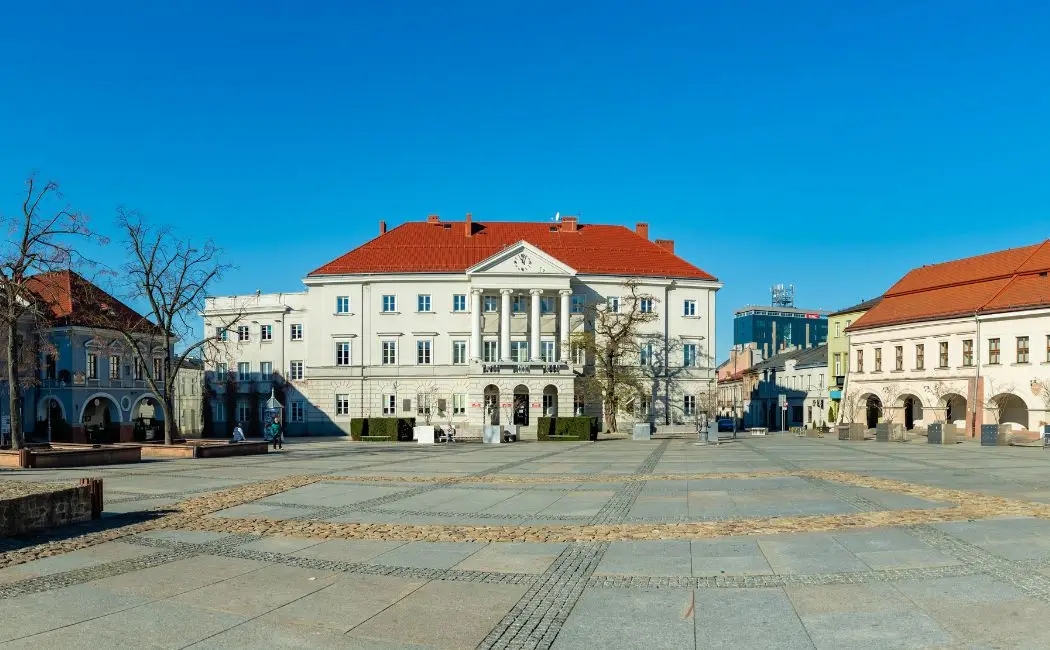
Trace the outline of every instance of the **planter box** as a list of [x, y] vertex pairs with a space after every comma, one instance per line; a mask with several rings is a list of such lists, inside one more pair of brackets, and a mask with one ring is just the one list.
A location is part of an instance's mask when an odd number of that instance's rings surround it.
[[0, 466], [28, 468], [56, 468], [131, 463], [141, 462], [141, 445], [103, 445], [97, 446], [77, 444], [55, 444], [47, 448], [24, 449], [19, 452], [13, 451], [0, 451]]
[[927, 442], [930, 444], [943, 444], [942, 440], [943, 440], [944, 433], [943, 429], [944, 427], [943, 423], [936, 422], [928, 425], [927, 430]]
[[502, 441], [502, 427], [499, 425], [484, 425], [482, 439], [483, 443], [488, 444], [500, 444]]
[[836, 427], [837, 431], [837, 439], [843, 441], [849, 440], [850, 425], [845, 424], [841, 424]]
[[903, 426], [898, 423], [878, 423], [876, 427], [876, 441], [882, 442], [886, 442], [894, 440], [903, 440]]
[[863, 423], [853, 423], [849, 424], [839, 425], [838, 430], [838, 440], [861, 441], [865, 440], [865, 428]]
[[[37, 532], [59, 526], [85, 522], [95, 518], [92, 490], [89, 484], [82, 483], [78, 486], [74, 485], [21, 490], [15, 494], [0, 498], [0, 538]], [[101, 495], [101, 479], [97, 479], [99, 492]], [[97, 507], [101, 513], [101, 498]]]
[[648, 423], [637, 423], [633, 425], [632, 434], [632, 440], [651, 440], [651, 425]]
[[1007, 434], [1009, 430], [1008, 426], [993, 424], [985, 424], [981, 426], [981, 446], [1005, 446], [1007, 443]]
[[140, 447], [142, 458], [211, 458], [228, 457], [263, 454], [268, 453], [270, 442], [254, 440], [238, 442], [225, 441], [221, 442], [213, 441], [193, 440], [171, 445], [153, 444], [132, 445], [127, 443], [121, 443], [113, 446], [129, 447], [133, 446]]
[[431, 425], [418, 425], [413, 427], [413, 434], [414, 438], [418, 444], [435, 444], [435, 427]]

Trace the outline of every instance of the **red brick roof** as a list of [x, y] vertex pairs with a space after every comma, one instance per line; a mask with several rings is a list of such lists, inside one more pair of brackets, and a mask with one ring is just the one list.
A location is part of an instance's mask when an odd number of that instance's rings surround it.
[[848, 329], [857, 330], [895, 324], [1050, 306], [1050, 240], [1042, 243], [913, 269], [887, 291], [879, 304], [867, 311]]
[[311, 276], [365, 273], [406, 273], [461, 272], [520, 241], [525, 241], [581, 273], [631, 276], [688, 278], [715, 280], [713, 276], [623, 226], [580, 224], [575, 231], [564, 230], [549, 222], [472, 222], [472, 236], [467, 237], [465, 221], [436, 223], [411, 222], [400, 225], [312, 272]]
[[109, 318], [102, 310], [107, 310], [119, 318], [126, 327], [146, 331], [154, 328], [144, 317], [102, 289], [72, 271], [58, 271], [38, 274], [27, 280], [27, 287], [49, 307], [55, 325], [78, 325], [102, 328]]

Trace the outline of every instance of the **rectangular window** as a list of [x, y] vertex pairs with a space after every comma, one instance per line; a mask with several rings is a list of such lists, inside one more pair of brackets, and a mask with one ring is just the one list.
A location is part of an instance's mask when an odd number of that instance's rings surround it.
[[485, 340], [483, 343], [483, 362], [493, 363], [498, 361], [498, 341], [490, 340]]
[[498, 312], [499, 308], [499, 301], [498, 297], [494, 296], [483, 296], [483, 311], [489, 313]]
[[1000, 364], [1000, 338], [992, 338], [988, 340], [988, 365], [996, 365]]
[[895, 371], [902, 371], [904, 362], [903, 351], [903, 346], [895, 346]]
[[924, 344], [917, 344], [915, 348], [916, 360], [915, 366], [916, 370], [924, 370]]
[[962, 365], [965, 367], [970, 367], [974, 365], [974, 359], [973, 340], [963, 340], [963, 348]]
[[350, 365], [350, 342], [336, 342], [336, 366], [343, 366]]
[[417, 396], [416, 406], [417, 404], [417, 416], [425, 416], [431, 414], [431, 395], [427, 393], [419, 393]]
[[94, 354], [87, 354], [87, 379], [98, 379], [98, 357]]
[[642, 313], [652, 313], [653, 307], [653, 299], [648, 297], [639, 299], [639, 311]]
[[939, 368], [947, 368], [949, 361], [949, 351], [948, 342], [939, 342]]
[[859, 374], [863, 372], [863, 350], [856, 350], [856, 370]]
[[160, 358], [153, 358], [153, 377], [155, 381], [164, 381], [164, 371], [163, 360]]
[[417, 340], [417, 364], [424, 365], [430, 365], [432, 360], [431, 355], [431, 346], [432, 342], [429, 340]]
[[110, 356], [109, 361], [109, 378], [112, 380], [119, 380], [121, 377], [121, 358], [118, 356]]
[[684, 414], [688, 416], [696, 414], [696, 395], [685, 395], [683, 402], [683, 410]]
[[417, 312], [431, 312], [431, 296], [428, 294], [417, 294]]
[[272, 341], [272, 325], [267, 324], [260, 327], [260, 337], [261, 341]]
[[836, 377], [843, 375], [842, 370], [841, 354], [835, 352], [834, 357], [834, 373]]
[[553, 416], [555, 408], [555, 396], [551, 394], [545, 393], [542, 396], [542, 402], [543, 414], [548, 417]]
[[381, 342], [381, 365], [397, 365], [397, 340], [386, 340]]
[[528, 299], [524, 296], [512, 296], [512, 313], [515, 314], [524, 313], [527, 311]]
[[454, 294], [453, 297], [453, 312], [467, 312], [467, 298], [465, 294]]
[[576, 365], [584, 365], [586, 356], [586, 348], [583, 344], [577, 343], [573, 343], [571, 346], [571, 351], [572, 363]]
[[[227, 378], [228, 367], [226, 362], [221, 362], [216, 364], [216, 378], [218, 382], [225, 382]], [[136, 364], [136, 370], [139, 371], [139, 366]]]
[[247, 342], [250, 340], [250, 336], [249, 327], [245, 325], [246, 326], [238, 326], [237, 330], [238, 334], [238, 340], [241, 342]]
[[683, 304], [683, 316], [688, 317], [696, 317], [696, 300], [685, 300]]
[[1022, 336], [1016, 338], [1016, 353], [1017, 363], [1029, 363], [1029, 336]]
[[213, 421], [218, 422], [225, 422], [226, 420], [225, 407], [224, 403], [216, 401], [212, 401], [213, 412], [214, 416]]
[[837, 321], [836, 320], [835, 327], [835, 338], [839, 338], [841, 335], [841, 323]]
[[237, 420], [239, 424], [246, 424], [251, 418], [251, 411], [250, 404], [243, 402], [238, 402], [237, 407]]
[[382, 295], [382, 311], [386, 313], [397, 312], [396, 295]]
[[453, 364], [465, 364], [467, 361], [467, 356], [466, 352], [467, 348], [467, 342], [462, 340], [458, 340], [452, 342], [452, 360]]
[[382, 395], [382, 411], [383, 415], [388, 416], [396, 415], [396, 395], [392, 394]]
[[653, 347], [652, 343], [645, 343], [640, 346], [640, 366], [651, 366], [653, 359]]
[[262, 381], [271, 381], [273, 374], [273, 366], [272, 362], [260, 362], [260, 373]]
[[547, 314], [554, 313], [555, 306], [555, 300], [553, 296], [543, 296], [540, 298], [541, 314]]
[[647, 417], [651, 414], [652, 408], [652, 401], [650, 396], [640, 396], [638, 403], [638, 408], [639, 410], [638, 415], [641, 417]]
[[584, 313], [584, 309], [585, 303], [584, 296], [572, 295], [570, 303], [570, 313]]
[[512, 361], [521, 363], [529, 361], [528, 341], [512, 341], [511, 344]]
[[304, 375], [304, 366], [302, 361], [294, 360], [289, 363], [289, 379], [293, 381], [298, 381], [303, 379]]
[[696, 360], [697, 350], [697, 345], [692, 343], [683, 345], [683, 366], [688, 367], [695, 367], [697, 364]]
[[304, 420], [304, 401], [292, 401], [290, 404], [290, 422], [302, 423]]
[[452, 398], [453, 406], [453, 415], [464, 415], [466, 411], [466, 395], [461, 393], [459, 394], [453, 394]]
[[350, 314], [350, 300], [349, 296], [337, 296], [337, 305], [336, 314]]
[[250, 381], [250, 362], [238, 362], [238, 381], [243, 382]]
[[219, 341], [225, 342], [228, 338], [226, 328], [222, 327], [215, 327], [215, 338]]
[[573, 411], [575, 416], [583, 416], [585, 411], [585, 402], [584, 398], [582, 394], [574, 394], [573, 401]]
[[882, 348], [875, 348], [874, 353], [874, 372], [881, 372], [882, 368]]
[[541, 341], [541, 360], [547, 363], [551, 363], [555, 361], [555, 342], [549, 340], [547, 341]]
[[303, 325], [298, 323], [290, 325], [290, 341], [303, 341]]
[[349, 395], [345, 394], [337, 394], [335, 398], [336, 408], [336, 416], [349, 416]]
[[607, 298], [607, 307], [609, 312], [614, 313], [619, 313], [620, 309], [620, 301], [619, 297], [611, 296]]

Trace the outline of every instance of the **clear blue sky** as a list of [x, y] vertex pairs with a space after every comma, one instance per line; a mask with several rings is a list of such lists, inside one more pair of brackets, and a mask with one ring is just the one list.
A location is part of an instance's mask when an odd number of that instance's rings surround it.
[[910, 266], [1045, 240], [1050, 222], [1050, 3], [959, 0], [859, 2], [824, 1], [610, 2], [194, 2], [19, 2], [0, 11], [0, 210], [15, 210], [23, 176], [32, 169], [61, 182], [68, 198], [108, 231], [118, 203], [144, 211], [153, 221], [176, 223], [185, 235], [214, 237], [240, 269], [216, 288], [221, 293], [298, 290], [304, 273], [375, 235], [379, 218], [393, 224], [435, 213], [451, 218], [538, 220], [560, 211], [594, 222], [651, 223], [651, 236], [675, 239], [679, 254], [723, 280], [718, 319], [720, 359], [732, 341], [732, 309], [749, 302], [764, 303], [773, 282], [793, 282], [800, 306], [838, 308], [883, 291]]

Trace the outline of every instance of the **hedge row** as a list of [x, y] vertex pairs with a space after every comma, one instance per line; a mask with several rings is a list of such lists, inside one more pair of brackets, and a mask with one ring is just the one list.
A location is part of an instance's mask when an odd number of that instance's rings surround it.
[[415, 418], [373, 417], [375, 418], [351, 418], [351, 439], [357, 441], [361, 441], [362, 437], [387, 437], [391, 440], [396, 440], [400, 442], [409, 442], [413, 440], [413, 428], [415, 424]]
[[598, 418], [594, 417], [574, 416], [576, 417], [540, 417], [537, 421], [537, 438], [541, 441], [555, 440], [564, 441], [580, 441], [597, 440], [597, 436], [600, 429]]

